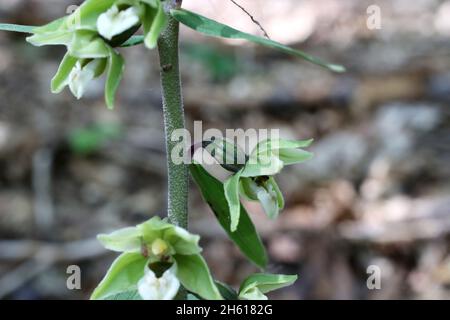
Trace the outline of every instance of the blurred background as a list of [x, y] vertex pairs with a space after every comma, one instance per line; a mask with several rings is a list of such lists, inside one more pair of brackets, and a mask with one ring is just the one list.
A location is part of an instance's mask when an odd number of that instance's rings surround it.
[[[333, 74], [301, 60], [249, 44], [202, 37], [182, 27], [181, 65], [188, 127], [192, 128], [193, 120], [202, 120], [204, 128], [279, 128], [284, 138], [315, 138], [312, 161], [287, 168], [277, 177], [288, 205], [277, 221], [269, 221], [255, 202], [246, 204], [267, 246], [270, 259], [268, 271], [300, 275], [295, 285], [270, 295], [273, 299], [448, 299], [450, 293], [450, 0], [276, 0], [238, 0], [264, 27], [273, 40], [294, 46], [333, 62], [344, 64], [349, 70], [344, 74]], [[35, 48], [25, 42], [23, 35], [0, 32], [0, 299], [86, 299], [116, 255], [102, 249], [95, 239], [96, 234], [139, 223], [154, 215], [165, 216], [166, 170], [157, 54], [140, 46], [124, 50], [127, 62], [125, 77], [119, 91], [116, 110], [108, 111], [104, 105], [102, 80], [92, 83], [84, 99], [77, 101], [67, 90], [57, 96], [50, 93], [50, 82], [64, 53], [64, 47]], [[217, 279], [236, 285], [255, 269], [227, 239], [192, 182], [190, 200], [190, 230], [201, 235], [204, 255]], [[40, 25], [65, 14], [67, 7], [81, 3], [75, 0], [8, 0], [0, 2], [0, 22]], [[262, 35], [261, 31], [238, 7], [225, 0], [184, 0], [184, 7], [251, 33]], [[79, 265], [82, 273], [81, 290], [67, 290], [68, 265]], [[381, 30], [367, 28], [367, 8], [376, 4], [381, 10]], [[369, 290], [366, 283], [371, 264], [381, 269], [381, 290]]]

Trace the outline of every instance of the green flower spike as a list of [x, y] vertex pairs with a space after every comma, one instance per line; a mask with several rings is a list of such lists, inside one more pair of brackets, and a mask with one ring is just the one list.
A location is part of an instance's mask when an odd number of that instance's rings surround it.
[[224, 151], [217, 152], [217, 147], [213, 149], [212, 144], [207, 145], [206, 150], [226, 169], [234, 173], [224, 183], [224, 190], [230, 211], [231, 231], [235, 231], [238, 225], [240, 216], [240, 195], [244, 196], [247, 200], [259, 201], [267, 215], [273, 219], [277, 217], [279, 212], [284, 206], [284, 201], [283, 196], [273, 176], [280, 172], [284, 166], [303, 162], [312, 158], [312, 153], [305, 151], [299, 148], [309, 147], [313, 140], [300, 141], [284, 140], [264, 140], [258, 144], [247, 158], [244, 164], [231, 161], [223, 161], [224, 155], [229, 159], [243, 159], [242, 152], [238, 147], [230, 147], [230, 143], [224, 141], [223, 143], [214, 141], [214, 146], [224, 147]]
[[116, 295], [137, 290], [142, 299], [173, 299], [177, 293], [180, 283], [187, 290], [205, 299], [217, 300], [222, 298], [212, 278], [209, 270], [204, 260], [200, 254], [201, 250], [198, 244], [199, 236], [191, 234], [184, 229], [173, 225], [158, 217], [154, 217], [147, 221], [134, 227], [125, 228], [108, 234], [102, 234], [98, 236], [99, 240], [107, 249], [122, 253], [113, 263], [104, 278], [92, 294], [91, 299], [104, 299]]

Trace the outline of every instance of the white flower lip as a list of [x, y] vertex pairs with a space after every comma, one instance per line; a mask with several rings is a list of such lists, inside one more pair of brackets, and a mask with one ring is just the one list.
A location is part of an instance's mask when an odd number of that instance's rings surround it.
[[69, 76], [69, 87], [74, 96], [78, 99], [81, 99], [89, 82], [94, 79], [95, 75], [95, 69], [97, 65], [96, 59], [85, 65], [87, 66], [82, 67], [80, 61], [77, 62], [75, 66], [72, 70]]
[[154, 272], [150, 268], [146, 267], [144, 275], [138, 282], [138, 291], [140, 295], [143, 300], [172, 300], [177, 293], [180, 286], [180, 283], [176, 276], [176, 266], [175, 263], [172, 267], [165, 271], [161, 277], [157, 278]]
[[119, 11], [118, 7], [115, 5], [107, 11], [99, 16], [97, 20], [97, 28], [100, 35], [106, 39], [111, 40], [115, 36], [120, 34], [134, 26], [140, 22], [139, 13], [137, 8], [133, 6], [125, 10]]

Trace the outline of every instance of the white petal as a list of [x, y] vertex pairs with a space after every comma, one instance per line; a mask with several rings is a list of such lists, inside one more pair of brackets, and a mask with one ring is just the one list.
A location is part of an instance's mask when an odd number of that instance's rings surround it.
[[82, 97], [89, 82], [94, 79], [95, 75], [95, 71], [100, 63], [101, 63], [100, 59], [95, 59], [83, 67], [82, 67], [79, 60], [71, 72], [69, 76], [69, 87], [74, 96], [78, 99]]
[[161, 300], [170, 300], [174, 298], [179, 290], [180, 284], [179, 280], [177, 278], [173, 267], [171, 267], [171, 268], [164, 272], [164, 273], [161, 278], [165, 280], [165, 286], [166, 290]]
[[180, 286], [180, 283], [176, 276], [176, 267], [174, 264], [170, 269], [166, 270], [160, 278], [157, 278], [152, 270], [147, 267], [143, 278], [139, 280], [138, 285], [138, 291], [143, 300], [170, 300], [174, 298], [177, 293]]
[[139, 23], [139, 10], [135, 7], [131, 7], [120, 12], [117, 6], [113, 6], [107, 11], [99, 16], [97, 20], [97, 28], [100, 35], [109, 40], [110, 40], [115, 36], [120, 34], [134, 26]]

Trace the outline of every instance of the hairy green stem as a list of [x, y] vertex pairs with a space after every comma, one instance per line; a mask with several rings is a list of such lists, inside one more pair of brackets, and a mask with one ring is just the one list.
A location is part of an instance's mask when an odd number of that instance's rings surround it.
[[[158, 46], [160, 61], [164, 119], [167, 157], [168, 179], [168, 216], [171, 223], [187, 229], [188, 215], [187, 209], [188, 195], [188, 166], [183, 164], [179, 165], [174, 164], [171, 158], [171, 154], [173, 147], [178, 143], [171, 140], [173, 130], [185, 129], [184, 113], [179, 70], [179, 50], [178, 46], [179, 32], [179, 24], [176, 20], [169, 16], [168, 24], [165, 30], [161, 35], [158, 41]], [[181, 2], [175, 2], [178, 6]]]

